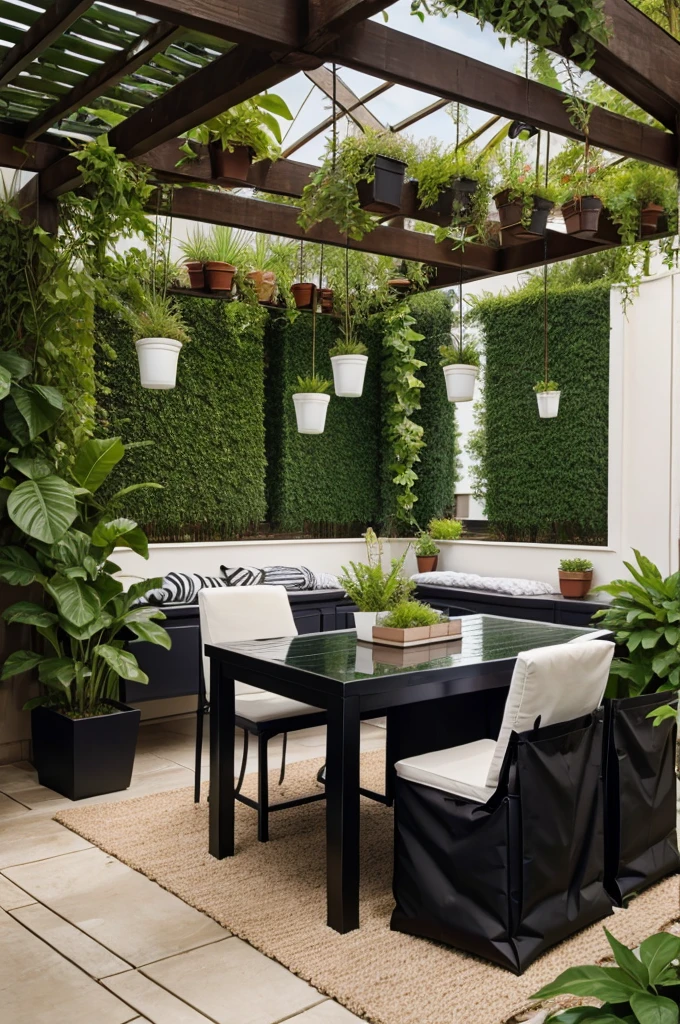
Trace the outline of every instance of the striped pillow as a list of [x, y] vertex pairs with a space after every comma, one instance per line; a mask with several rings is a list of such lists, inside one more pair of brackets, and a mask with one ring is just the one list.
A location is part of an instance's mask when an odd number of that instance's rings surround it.
[[316, 589], [316, 576], [311, 570], [303, 566], [296, 567], [280, 566], [267, 566], [262, 569], [251, 567], [230, 568], [222, 565], [221, 570], [228, 585], [235, 586], [254, 585], [258, 584], [283, 586], [287, 591], [310, 590]]
[[134, 603], [135, 605], [144, 604], [161, 605], [167, 603], [192, 604], [197, 602], [197, 597], [199, 590], [208, 587], [214, 588], [228, 586], [227, 582], [221, 578], [176, 572], [172, 572], [164, 577], [162, 587], [148, 592]]

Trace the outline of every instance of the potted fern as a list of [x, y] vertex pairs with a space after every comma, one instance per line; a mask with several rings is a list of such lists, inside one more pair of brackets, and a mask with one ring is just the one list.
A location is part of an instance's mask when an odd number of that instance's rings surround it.
[[313, 375], [308, 377], [297, 377], [298, 391], [292, 395], [295, 409], [298, 432], [304, 434], [321, 434], [324, 430], [327, 411], [331, 396], [327, 394], [331, 382]]
[[139, 363], [141, 387], [149, 389], [162, 390], [175, 388], [179, 353], [183, 345], [190, 340], [181, 313], [175, 306], [171, 297], [149, 292], [144, 294], [139, 305], [128, 310], [127, 317], [132, 330]]
[[355, 627], [358, 641], [373, 642], [373, 631], [379, 613], [388, 610], [409, 596], [415, 587], [414, 583], [403, 576], [403, 568], [407, 553], [406, 550], [399, 559], [392, 559], [389, 571], [382, 568], [382, 545], [373, 530], [369, 528], [365, 535], [367, 554], [367, 563], [350, 562], [348, 567], [343, 566], [338, 581], [358, 610], [354, 612]]
[[561, 392], [559, 386], [555, 381], [547, 380], [540, 380], [534, 386], [534, 391], [536, 395], [539, 414], [539, 418], [554, 418], [558, 415]]
[[441, 364], [443, 368], [446, 384], [448, 402], [464, 402], [473, 400], [475, 384], [479, 371], [480, 355], [476, 345], [470, 341], [466, 342], [461, 340], [460, 345], [440, 345]]

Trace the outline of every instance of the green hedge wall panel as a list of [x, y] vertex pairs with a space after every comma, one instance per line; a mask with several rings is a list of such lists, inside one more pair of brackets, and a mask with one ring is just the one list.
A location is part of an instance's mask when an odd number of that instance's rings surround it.
[[549, 376], [560, 384], [562, 393], [558, 418], [546, 420], [539, 419], [533, 385], [543, 374], [543, 298], [541, 294], [505, 296], [481, 301], [478, 314], [486, 337], [486, 429], [487, 513], [489, 521], [506, 539], [606, 543], [607, 523], [609, 343], [610, 326], [608, 285], [595, 284], [548, 293]]
[[[360, 399], [338, 398], [331, 392], [324, 434], [318, 435], [298, 434], [292, 394], [296, 391], [296, 377], [311, 374], [312, 316], [303, 312], [291, 320], [284, 315], [273, 318], [266, 332], [267, 369], [266, 408], [269, 519], [281, 529], [295, 531], [324, 524], [370, 524], [376, 521], [379, 511], [380, 420], [379, 415], [379, 338], [371, 331], [366, 336], [369, 358], [363, 395]], [[328, 352], [337, 338], [339, 327], [336, 318], [318, 315], [316, 319], [316, 373], [332, 380], [332, 369]]]
[[177, 388], [166, 392], [141, 389], [135, 349], [127, 326], [106, 312], [98, 315], [98, 328], [103, 340], [115, 348], [117, 359], [100, 367], [100, 380], [111, 392], [98, 396], [106, 433], [120, 435], [125, 442], [151, 440], [150, 446], [133, 450], [110, 479], [110, 492], [137, 481], [158, 481], [165, 490], [142, 490], [125, 498], [124, 511], [147, 527], [152, 539], [223, 539], [251, 529], [265, 517], [265, 471], [263, 335], [268, 313], [249, 305], [183, 297], [180, 302], [192, 342], [182, 348], [179, 359]]

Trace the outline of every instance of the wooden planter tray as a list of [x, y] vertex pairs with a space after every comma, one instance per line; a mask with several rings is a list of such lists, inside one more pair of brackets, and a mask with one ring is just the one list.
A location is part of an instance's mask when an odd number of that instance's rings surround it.
[[401, 629], [378, 626], [374, 626], [372, 632], [373, 642], [383, 645], [405, 648], [458, 639], [462, 636], [461, 619], [452, 619], [447, 623], [443, 623], [432, 626], [416, 627]]

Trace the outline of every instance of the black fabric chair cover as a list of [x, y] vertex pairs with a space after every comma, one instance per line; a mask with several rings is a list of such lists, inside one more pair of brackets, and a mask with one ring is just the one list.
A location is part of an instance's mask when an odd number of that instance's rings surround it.
[[612, 912], [611, 902], [603, 888], [604, 854], [601, 777], [603, 718], [601, 710], [589, 717], [512, 736], [495, 796], [484, 806], [399, 778], [396, 792], [394, 893], [396, 904], [391, 923], [392, 929], [440, 941], [478, 955], [519, 974], [546, 949]]
[[612, 899], [620, 905], [629, 894], [643, 890], [664, 877], [680, 869], [676, 830], [676, 782], [674, 764], [677, 733], [676, 721], [669, 719], [656, 726], [646, 716], [656, 707], [670, 703], [677, 706], [677, 698], [662, 692], [630, 698], [606, 700], [605, 705], [605, 885]]

